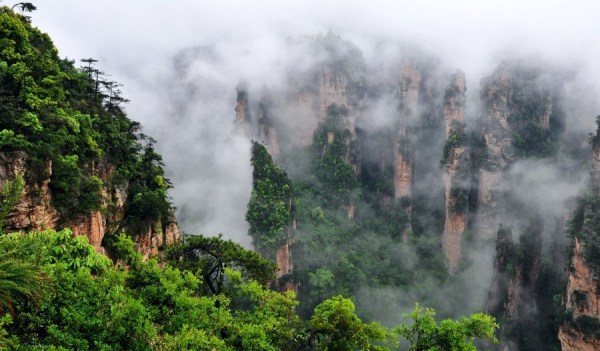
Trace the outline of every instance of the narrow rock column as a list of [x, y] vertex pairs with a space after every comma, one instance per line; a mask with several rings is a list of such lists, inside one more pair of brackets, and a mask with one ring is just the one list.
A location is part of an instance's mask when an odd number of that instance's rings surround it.
[[451, 77], [450, 85], [446, 90], [444, 101], [444, 116], [446, 127], [446, 145], [444, 151], [444, 166], [443, 173], [445, 188], [445, 222], [442, 237], [442, 243], [447, 266], [450, 273], [457, 273], [461, 256], [461, 241], [467, 225], [468, 195], [470, 188], [470, 159], [464, 122], [465, 120], [466, 87], [464, 73], [458, 72]]
[[396, 140], [394, 144], [394, 197], [398, 200], [403, 199], [407, 200], [406, 207], [402, 209], [407, 215], [409, 222], [401, 237], [406, 241], [409, 233], [413, 230], [410, 224], [412, 214], [412, 207], [410, 204], [410, 197], [412, 196], [413, 176], [413, 166], [412, 151], [408, 136], [408, 127], [409, 121], [418, 117], [419, 109], [420, 84], [422, 79], [420, 70], [418, 66], [416, 58], [407, 58], [400, 61], [397, 92], [400, 105], [399, 109], [400, 117], [400, 123]]

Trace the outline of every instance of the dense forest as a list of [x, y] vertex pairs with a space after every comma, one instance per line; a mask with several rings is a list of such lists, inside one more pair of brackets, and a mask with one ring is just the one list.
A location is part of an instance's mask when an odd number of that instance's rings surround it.
[[[61, 59], [50, 38], [32, 25], [26, 13], [36, 8], [28, 2], [16, 5], [16, 10], [0, 7], [0, 154], [3, 163], [0, 230], [0, 349], [15, 350], [394, 350], [475, 350], [475, 340], [495, 342], [496, 319], [483, 313], [436, 322], [434, 310], [417, 306], [405, 316], [408, 323], [387, 327], [357, 312], [350, 281], [371, 285], [382, 279], [408, 283], [411, 278], [391, 273], [393, 266], [376, 274], [368, 259], [339, 266], [340, 272], [322, 265], [313, 273], [309, 264], [304, 268], [314, 290], [301, 302], [293, 290], [281, 292], [267, 288], [280, 286], [273, 251], [283, 242], [292, 218], [312, 227], [310, 231], [326, 240], [326, 248], [346, 240], [340, 235], [360, 234], [355, 228], [347, 228], [334, 217], [336, 204], [353, 200], [361, 183], [345, 160], [347, 134], [340, 130], [320, 158], [325, 129], [316, 132], [313, 165], [315, 184], [295, 183], [275, 164], [264, 146], [254, 142], [251, 162], [254, 167], [254, 188], [247, 215], [256, 244], [257, 253], [219, 236], [182, 235], [178, 240], [156, 241], [156, 233], [166, 234], [175, 221], [173, 207], [167, 193], [172, 184], [165, 177], [161, 157], [154, 149], [154, 140], [140, 132], [140, 125], [127, 117], [119, 86], [99, 69], [95, 59], [83, 59], [79, 68], [74, 61]], [[364, 222], [366, 229], [361, 235], [380, 230], [391, 238], [399, 238], [404, 218], [392, 218], [394, 222]], [[88, 241], [98, 239], [83, 231], [75, 236], [69, 225], [89, 220], [102, 227], [101, 240], [93, 245]], [[38, 222], [23, 221], [22, 213], [42, 208], [52, 216]], [[149, 252], [144, 244], [146, 230], [151, 232], [149, 241], [158, 242], [159, 252]], [[335, 127], [343, 110], [332, 107], [328, 123]], [[317, 198], [324, 189], [332, 189], [324, 199]], [[434, 261], [430, 267], [443, 267]]]

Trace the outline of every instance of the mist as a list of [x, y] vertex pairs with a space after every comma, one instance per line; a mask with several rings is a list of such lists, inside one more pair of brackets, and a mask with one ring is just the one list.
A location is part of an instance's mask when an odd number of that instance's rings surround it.
[[[99, 67], [123, 84], [124, 95], [132, 101], [126, 109], [132, 118], [141, 122], [145, 133], [154, 137], [166, 164], [167, 172], [176, 187], [171, 192], [182, 228], [185, 232], [212, 234], [222, 232], [226, 236], [248, 245], [244, 213], [250, 190], [249, 148], [246, 141], [232, 135], [235, 103], [235, 87], [241, 81], [249, 82], [257, 93], [263, 85], [276, 92], [282, 87], [285, 71], [291, 66], [307, 65], [307, 57], [289, 48], [288, 40], [331, 31], [358, 46], [366, 61], [385, 67], [387, 58], [396, 56], [397, 43], [436, 55], [448, 69], [460, 69], [466, 72], [469, 97], [477, 96], [479, 80], [504, 58], [537, 57], [543, 61], [576, 69], [578, 84], [570, 89], [584, 93], [589, 98], [599, 95], [600, 66], [596, 64], [600, 51], [597, 37], [600, 27], [596, 18], [600, 5], [584, 1], [505, 1], [489, 2], [467, 1], [449, 3], [444, 1], [400, 2], [321, 1], [283, 2], [259, 1], [179, 1], [175, 4], [162, 1], [120, 1], [86, 2], [71, 0], [35, 1], [38, 10], [32, 14], [35, 24], [51, 35], [62, 55], [74, 60], [90, 56], [100, 60]], [[593, 128], [593, 111], [599, 108], [577, 103], [577, 127], [589, 131]], [[387, 106], [384, 100], [374, 108], [373, 122], [381, 126]], [[467, 104], [472, 110], [477, 104]]]
[[[184, 233], [212, 235], [219, 234], [252, 248], [245, 215], [252, 188], [250, 157], [250, 138], [239, 131], [235, 123], [236, 89], [241, 83], [247, 88], [249, 104], [254, 107], [267, 94], [273, 102], [271, 111], [284, 140], [295, 141], [316, 117], [288, 118], [308, 111], [296, 111], [282, 103], [291, 92], [290, 81], [300, 85], [304, 74], [320, 59], [322, 52], [312, 50], [308, 39], [333, 33], [358, 51], [358, 64], [364, 65], [365, 83], [373, 88], [373, 96], [363, 100], [355, 128], [374, 135], [391, 128], [398, 114], [398, 102], [392, 88], [400, 58], [417, 57], [435, 69], [438, 79], [430, 80], [431, 90], [443, 93], [450, 75], [460, 69], [466, 74], [466, 130], [477, 130], [483, 114], [480, 104], [480, 82], [504, 60], [530, 62], [562, 75], [563, 110], [566, 117], [561, 143], [567, 146], [550, 159], [529, 159], [516, 161], [507, 173], [503, 189], [514, 200], [536, 210], [544, 222], [544, 239], [555, 230], [557, 218], [565, 218], [575, 197], [582, 193], [588, 182], [588, 170], [579, 166], [587, 162], [573, 158], [575, 151], [586, 147], [586, 135], [595, 130], [594, 117], [600, 113], [600, 42], [599, 3], [587, 1], [422, 1], [418, 2], [360, 1], [191, 1], [117, 1], [87, 2], [72, 0], [36, 0], [37, 11], [31, 14], [33, 24], [51, 35], [62, 56], [75, 60], [88, 57], [99, 59], [98, 68], [110, 74], [109, 78], [123, 84], [123, 95], [131, 101], [125, 108], [130, 118], [142, 123], [143, 133], [153, 137], [174, 187], [170, 190], [179, 224]], [[477, 311], [484, 305], [492, 276], [494, 245], [489, 244], [465, 255], [465, 269], [444, 283], [426, 276], [420, 289], [399, 289], [389, 286], [362, 287], [354, 297], [363, 316], [391, 325], [400, 322], [402, 313], [411, 310], [415, 301], [434, 306], [443, 317]], [[437, 136], [419, 152], [423, 176], [413, 184], [415, 192], [443, 207], [443, 183], [439, 164], [446, 139]], [[370, 247], [387, 246], [402, 267], [418, 269], [419, 258], [411, 247], [388, 239], [374, 238]], [[382, 154], [380, 140], [365, 142], [363, 159], [368, 160]], [[294, 160], [286, 169], [292, 178], [298, 178], [308, 169], [307, 160]], [[513, 228], [515, 241], [526, 223], [505, 213], [501, 222]], [[357, 203], [357, 214], [367, 217], [374, 211], [367, 204]], [[408, 124], [417, 124], [419, 115], [407, 117]], [[376, 301], [386, 301], [385, 307]]]

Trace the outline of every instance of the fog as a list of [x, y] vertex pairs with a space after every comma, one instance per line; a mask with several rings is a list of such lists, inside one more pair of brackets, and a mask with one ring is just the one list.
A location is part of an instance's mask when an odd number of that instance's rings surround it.
[[[437, 1], [404, 2], [374, 1], [191, 1], [115, 1], [38, 0], [34, 3], [39, 9], [32, 14], [34, 24], [51, 35], [61, 54], [73, 60], [91, 56], [100, 60], [99, 67], [123, 85], [124, 95], [131, 100], [127, 110], [131, 118], [142, 122], [145, 132], [158, 140], [157, 148], [162, 154], [175, 188], [171, 191], [181, 224], [185, 232], [212, 234], [223, 232], [226, 236], [249, 245], [243, 213], [251, 190], [248, 142], [232, 135], [235, 103], [235, 86], [241, 81], [249, 82], [256, 92], [264, 85], [275, 91], [281, 86], [284, 72], [289, 66], [306, 64], [302, 54], [289, 49], [289, 39], [331, 31], [358, 46], [367, 62], [384, 62], [397, 47], [386, 43], [399, 43], [415, 46], [440, 58], [446, 67], [466, 71], [469, 97], [477, 96], [479, 79], [490, 72], [504, 58], [535, 57], [544, 62], [576, 69], [578, 85], [571, 89], [584, 100], [598, 95], [600, 45], [597, 37], [600, 27], [596, 17], [600, 4], [589, 1], [463, 1], [459, 2]], [[577, 125], [583, 130], [592, 130], [595, 106], [577, 104]], [[208, 59], [185, 61], [185, 55], [191, 51]], [[384, 111], [388, 106], [383, 101], [372, 109]], [[375, 125], [385, 122], [374, 119]]]

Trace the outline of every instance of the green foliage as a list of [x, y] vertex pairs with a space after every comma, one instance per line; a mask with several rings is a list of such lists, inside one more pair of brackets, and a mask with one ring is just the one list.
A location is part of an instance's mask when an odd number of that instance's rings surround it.
[[124, 223], [133, 233], [142, 232], [149, 223], [159, 223], [164, 227], [168, 224], [174, 221], [173, 207], [168, 197], [167, 190], [172, 187], [171, 183], [165, 176], [163, 168], [162, 157], [154, 151], [154, 140], [150, 138], [142, 150], [142, 154], [133, 158], [136, 162], [131, 165], [130, 172], [131, 176], [128, 189], [128, 201], [125, 208], [125, 216]]
[[[291, 214], [295, 220], [293, 251], [294, 271], [291, 278], [299, 284], [300, 314], [307, 317], [320, 302], [335, 295], [356, 296], [365, 291], [382, 287], [418, 291], [419, 300], [428, 297], [434, 281], [443, 285], [449, 277], [443, 259], [439, 234], [443, 230], [445, 210], [442, 191], [433, 195], [440, 200], [434, 207], [430, 197], [418, 196], [394, 199], [394, 149], [384, 149], [397, 136], [393, 133], [376, 134], [386, 141], [359, 147], [357, 142], [344, 126], [348, 111], [345, 106], [331, 105], [327, 111], [327, 117], [314, 132], [312, 145], [282, 153], [279, 158], [283, 168], [290, 171], [294, 190]], [[379, 158], [371, 163], [361, 161], [360, 177], [355, 174], [359, 154], [377, 154]], [[366, 313], [366, 300], [356, 299], [358, 311]], [[368, 316], [375, 319], [378, 315]]]
[[0, 318], [0, 349], [5, 350], [15, 350], [19, 349], [19, 342], [17, 337], [8, 333], [5, 328], [5, 325], [12, 323], [12, 319], [10, 315], [6, 314]]
[[272, 262], [263, 258], [257, 253], [246, 249], [230, 240], [223, 240], [221, 234], [217, 237], [206, 237], [199, 235], [192, 236], [186, 236], [184, 241], [171, 246], [165, 254], [166, 258], [178, 267], [199, 273], [205, 283], [213, 294], [221, 293], [224, 287], [226, 269], [235, 269], [240, 271], [246, 280], [256, 280], [264, 285], [275, 278], [276, 265]]
[[[121, 97], [118, 83], [106, 81], [104, 76], [94, 65], [97, 60], [90, 59], [82, 60], [88, 65], [79, 69], [74, 66], [74, 62], [60, 59], [57, 50], [48, 36], [32, 26], [27, 18], [4, 6], [0, 11], [0, 146], [3, 151], [25, 151], [28, 159], [34, 162], [52, 160], [52, 175], [50, 183], [53, 204], [66, 216], [84, 214], [101, 209], [102, 198], [101, 189], [130, 182], [128, 207], [124, 224], [135, 233], [148, 221], [154, 221], [166, 226], [172, 219], [172, 207], [165, 192], [170, 183], [164, 178], [160, 156], [154, 153], [151, 143], [144, 147], [140, 144], [139, 123], [130, 120], [120, 105], [128, 100]], [[108, 165], [118, 169], [114, 179], [100, 179], [94, 170]], [[18, 3], [18, 7], [24, 10], [30, 9], [29, 3]], [[27, 179], [34, 178], [39, 181], [40, 175], [26, 175]]]
[[349, 161], [350, 157], [350, 133], [347, 129], [343, 129], [341, 119], [348, 114], [347, 110], [344, 106], [330, 105], [327, 110], [327, 117], [324, 123], [315, 131], [313, 139], [313, 173], [323, 186], [323, 194], [325, 199], [329, 205], [333, 205], [349, 201], [351, 198], [351, 191], [358, 187], [359, 183], [354, 169]]
[[101, 272], [110, 266], [110, 260], [106, 257], [97, 253], [93, 247], [89, 244], [87, 238], [83, 236], [74, 236], [68, 228], [58, 232], [51, 230], [27, 234], [19, 233], [12, 233], [0, 237], [0, 250], [8, 252], [17, 259], [29, 260], [38, 265], [52, 264], [59, 262], [67, 269], [72, 270], [83, 268], [95, 273]]
[[274, 257], [276, 248], [287, 239], [287, 228], [290, 221], [290, 216], [292, 192], [292, 185], [286, 173], [275, 164], [265, 147], [259, 143], [254, 141], [252, 145], [252, 154], [251, 163], [253, 167], [253, 188], [246, 215], [246, 219], [250, 225], [249, 234], [253, 237], [255, 246], [257, 250], [268, 257]]
[[383, 342], [392, 343], [393, 335], [390, 331], [375, 322], [367, 324], [363, 323], [360, 318], [356, 315], [354, 303], [350, 300], [340, 296], [336, 296], [324, 301], [316, 307], [314, 314], [309, 322], [310, 327], [319, 335], [316, 344], [316, 349], [321, 350], [337, 351], [354, 350], [389, 350], [389, 348], [379, 345], [379, 342]]
[[28, 262], [16, 259], [8, 258], [6, 254], [0, 255], [0, 317], [7, 311], [13, 312], [13, 300], [17, 297], [25, 297], [34, 300], [41, 294], [41, 282], [43, 277], [38, 267]]
[[51, 179], [50, 187], [55, 195], [52, 199], [55, 207], [65, 214], [71, 214], [88, 213], [100, 209], [102, 197], [101, 192], [103, 184], [102, 180], [95, 176], [87, 176], [81, 170], [79, 164], [79, 157], [76, 155], [58, 157], [53, 163], [53, 171]]
[[454, 148], [467, 145], [468, 138], [463, 125], [463, 127], [456, 130], [451, 131], [450, 135], [448, 137], [444, 146], [443, 157], [440, 163], [444, 166], [449, 160], [453, 153]]
[[416, 305], [414, 310], [409, 314], [404, 316], [412, 320], [414, 323], [408, 326], [405, 325], [398, 328], [398, 333], [409, 341], [409, 351], [452, 350], [477, 350], [475, 343], [476, 339], [498, 343], [495, 332], [499, 327], [494, 318], [484, 313], [476, 313], [459, 321], [446, 319], [438, 323], [434, 320], [435, 312], [428, 308], [423, 309]]
[[583, 249], [583, 257], [586, 263], [592, 271], [596, 280], [600, 277], [600, 200], [596, 195], [589, 194], [578, 200], [578, 206], [571, 220], [568, 224], [568, 231], [570, 235], [579, 239], [584, 244]]
[[450, 197], [453, 199], [451, 209], [452, 212], [458, 214], [465, 214], [468, 209], [468, 200], [469, 190], [461, 187], [452, 187], [450, 190]]
[[124, 262], [129, 265], [135, 265], [140, 264], [143, 258], [141, 254], [136, 250], [136, 243], [127, 234], [121, 233], [117, 235], [105, 235], [103, 241], [103, 245], [107, 250], [111, 257], [115, 260], [120, 260]]
[[22, 195], [24, 188], [24, 180], [22, 176], [18, 176], [13, 180], [6, 180], [0, 189], [0, 236], [3, 232], [4, 222], [6, 218], [10, 212], [18, 202]]
[[[18, 293], [9, 295], [14, 313], [0, 318], [0, 347], [11, 347], [16, 350], [244, 350], [396, 350], [398, 334], [376, 323], [365, 323], [358, 316], [351, 300], [338, 296], [324, 301], [316, 307], [309, 321], [302, 321], [296, 311], [298, 303], [294, 292], [279, 293], [265, 288], [264, 283], [251, 279], [255, 276], [272, 275], [272, 265], [264, 265], [265, 273], [249, 272], [260, 267], [241, 257], [255, 254], [217, 238], [201, 238], [173, 249], [178, 253], [171, 262], [132, 260], [127, 269], [111, 265], [107, 258], [96, 253], [91, 246], [68, 232], [45, 231], [40, 233], [19, 234], [15, 233], [0, 237], [0, 262], [18, 262], [20, 266]], [[447, 340], [489, 336], [490, 318], [476, 313], [460, 322], [441, 322], [435, 341], [440, 345]], [[207, 289], [199, 263], [208, 253], [193, 255], [191, 250], [198, 250], [198, 243], [210, 244], [210, 256], [230, 260], [237, 258], [245, 262], [226, 263], [223, 274], [228, 287], [216, 294], [204, 295]], [[125, 235], [115, 238], [113, 249], [126, 257], [132, 255], [132, 241]], [[0, 288], [4, 289], [4, 275], [0, 274]], [[37, 286], [34, 299], [31, 291], [26, 288]], [[23, 275], [23, 267], [35, 274]], [[401, 325], [397, 330], [409, 330]], [[328, 273], [324, 272], [322, 276], [327, 280]], [[0, 263], [0, 272], [6, 271]]]
[[[511, 111], [508, 117], [508, 122], [513, 132], [512, 142], [518, 156], [525, 157], [543, 157], [550, 156], [556, 149], [556, 142], [558, 138], [558, 133], [562, 131], [564, 118], [560, 105], [554, 105], [550, 111], [546, 111], [548, 98], [552, 96], [547, 85], [544, 81], [541, 70], [527, 67], [516, 68], [513, 90], [509, 103]], [[542, 116], [552, 111], [548, 118], [548, 126], [541, 126]]]

